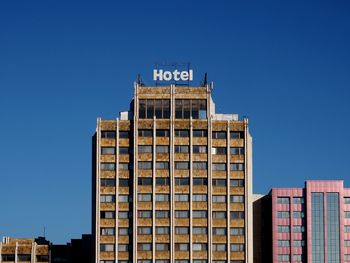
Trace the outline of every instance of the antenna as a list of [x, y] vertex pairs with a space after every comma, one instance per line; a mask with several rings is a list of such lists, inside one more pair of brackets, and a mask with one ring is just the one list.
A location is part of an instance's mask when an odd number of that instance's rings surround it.
[[47, 227], [43, 226], [43, 237], [46, 238], [46, 228]]

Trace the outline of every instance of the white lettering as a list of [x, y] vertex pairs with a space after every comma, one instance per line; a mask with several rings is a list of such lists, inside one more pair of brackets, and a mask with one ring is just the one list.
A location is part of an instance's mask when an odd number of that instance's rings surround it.
[[173, 73], [175, 82], [176, 81], [179, 81], [180, 79], [180, 77], [179, 77], [181, 73], [182, 72], [180, 72], [177, 70], [176, 69]]
[[174, 70], [173, 72], [169, 71], [165, 71], [161, 69], [160, 70], [156, 69], [154, 69], [153, 72], [153, 80], [156, 81], [172, 81], [170, 80], [179, 81], [193, 81], [193, 70], [184, 71]]
[[163, 80], [163, 70], [159, 70], [159, 73], [158, 70], [154, 69], [153, 72], [153, 80], [156, 81], [158, 80], [161, 81]]

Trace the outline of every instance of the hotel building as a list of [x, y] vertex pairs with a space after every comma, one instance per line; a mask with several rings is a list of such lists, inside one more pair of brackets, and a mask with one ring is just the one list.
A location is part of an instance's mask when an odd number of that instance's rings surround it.
[[[273, 263], [282, 262], [289, 262], [298, 263], [302, 262], [315, 263], [331, 263], [350, 262], [350, 189], [344, 188], [343, 181], [306, 181], [304, 188], [273, 188], [268, 196], [259, 199], [258, 203], [254, 203], [254, 210], [261, 211], [261, 214], [254, 219], [254, 225], [260, 225], [260, 231], [258, 226], [253, 232], [260, 236], [265, 236], [265, 240], [269, 240], [269, 235], [271, 242], [259, 243], [253, 245], [265, 251], [264, 257], [255, 254], [256, 262], [271, 262], [271, 257]], [[261, 227], [264, 223], [267, 226], [270, 221], [270, 227]], [[266, 251], [271, 252], [271, 256], [266, 253]], [[270, 212], [269, 217], [266, 212]], [[256, 224], [255, 221], [260, 222]]]
[[147, 86], [137, 83], [134, 88], [134, 94], [129, 111], [120, 113], [120, 118], [116, 120], [97, 120], [96, 132], [93, 138], [93, 187], [92, 230], [95, 247], [94, 252], [95, 263], [127, 263], [131, 262], [144, 263], [204, 263], [209, 262], [220, 263], [224, 262], [235, 263], [252, 262], [251, 194], [252, 190], [252, 140], [249, 132], [247, 119], [240, 120], [237, 114], [215, 114], [215, 105], [211, 97], [212, 85], [194, 86]]

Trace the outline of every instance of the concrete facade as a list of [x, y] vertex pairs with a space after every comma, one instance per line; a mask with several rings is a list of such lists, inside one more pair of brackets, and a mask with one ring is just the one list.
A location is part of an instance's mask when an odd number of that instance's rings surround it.
[[[49, 262], [49, 243], [43, 239], [36, 240], [34, 239], [4, 237], [2, 242], [0, 244], [0, 263], [14, 263], [21, 262], [26, 263]], [[43, 240], [46, 242], [41, 242]]]
[[160, 263], [171, 262], [180, 263], [229, 262], [234, 263], [253, 262], [252, 238], [252, 139], [249, 132], [247, 119], [239, 120], [236, 114], [216, 114], [211, 95], [212, 90], [210, 85], [195, 87], [166, 86], [162, 87], [146, 87], [135, 84], [134, 95], [129, 112], [122, 112], [120, 120], [104, 120], [98, 119], [96, 133], [93, 138], [93, 215], [94, 263], [130, 262], [147, 263]]

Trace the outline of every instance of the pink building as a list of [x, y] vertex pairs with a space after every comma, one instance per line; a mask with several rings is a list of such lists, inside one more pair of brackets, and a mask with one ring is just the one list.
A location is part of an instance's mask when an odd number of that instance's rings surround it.
[[329, 180], [331, 181], [306, 181], [305, 188], [273, 188], [270, 193], [270, 199], [272, 203], [272, 262], [284, 262], [299, 263], [303, 262], [314, 263], [331, 263], [350, 262], [350, 188], [343, 188], [343, 181]]

